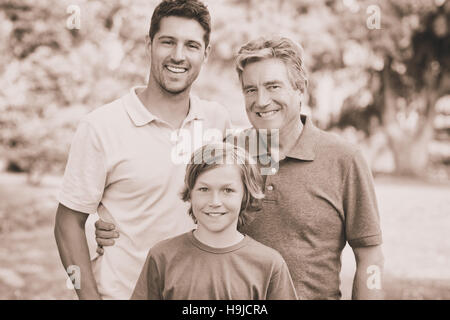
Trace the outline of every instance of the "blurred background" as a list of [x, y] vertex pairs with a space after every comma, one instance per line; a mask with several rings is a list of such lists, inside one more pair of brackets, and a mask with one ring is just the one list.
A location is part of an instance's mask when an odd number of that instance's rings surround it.
[[[450, 299], [450, 102], [450, 2], [443, 0], [210, 0], [205, 2], [212, 13], [212, 53], [193, 90], [200, 97], [220, 102], [229, 109], [235, 127], [249, 126], [232, 59], [241, 44], [263, 34], [283, 34], [298, 40], [304, 46], [309, 74], [309, 86], [303, 112], [311, 114], [316, 125], [323, 129], [334, 132], [359, 145], [373, 169], [384, 237], [386, 299]], [[58, 255], [53, 235], [53, 226], [58, 190], [74, 131], [80, 118], [89, 111], [121, 96], [132, 86], [146, 83], [149, 63], [145, 55], [144, 41], [156, 0], [39, 0], [0, 0], [0, 299], [72, 299], [76, 296], [66, 285], [66, 276]], [[342, 290], [344, 299], [350, 298], [354, 259], [348, 247], [343, 252]]]

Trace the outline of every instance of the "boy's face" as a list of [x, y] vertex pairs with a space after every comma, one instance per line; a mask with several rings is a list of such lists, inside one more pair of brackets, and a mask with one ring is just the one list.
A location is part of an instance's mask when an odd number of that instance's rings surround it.
[[198, 228], [203, 228], [206, 233], [213, 235], [224, 232], [230, 232], [230, 235], [237, 230], [237, 224], [243, 198], [244, 194], [244, 187], [242, 181], [240, 169], [237, 165], [222, 165], [199, 174], [191, 194], [191, 203], [193, 213], [197, 220]]
[[173, 94], [177, 94], [189, 89], [192, 84], [198, 76], [202, 66], [207, 58], [209, 51], [209, 47], [205, 48], [204, 36], [205, 31], [202, 27], [196, 20], [173, 16], [163, 18], [160, 22], [160, 26], [159, 30], [155, 35], [151, 44], [151, 81], [155, 81], [165, 91]]

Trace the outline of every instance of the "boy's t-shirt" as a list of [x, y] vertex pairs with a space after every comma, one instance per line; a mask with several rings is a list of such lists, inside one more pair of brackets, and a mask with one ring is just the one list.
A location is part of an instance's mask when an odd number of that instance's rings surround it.
[[170, 300], [217, 300], [221, 299], [230, 300], [288, 300], [297, 299], [292, 280], [285, 262], [278, 252], [254, 240], [248, 236], [235, 245], [223, 248], [214, 248], [204, 244], [195, 238], [192, 230], [179, 236], [162, 241], [155, 245], [150, 250], [131, 299]]

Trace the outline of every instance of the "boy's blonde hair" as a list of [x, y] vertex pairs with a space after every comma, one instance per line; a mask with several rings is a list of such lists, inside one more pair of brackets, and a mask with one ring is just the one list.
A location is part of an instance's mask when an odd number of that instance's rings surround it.
[[[192, 155], [189, 163], [186, 168], [185, 183], [181, 196], [182, 200], [186, 202], [191, 200], [191, 193], [198, 178], [202, 173], [222, 165], [237, 165], [240, 169], [242, 181], [244, 188], [244, 194], [238, 220], [238, 228], [244, 225], [248, 222], [250, 213], [256, 212], [261, 209], [260, 201], [264, 196], [263, 191], [263, 180], [257, 165], [252, 162], [247, 152], [243, 149], [237, 146], [227, 143], [216, 143], [214, 144], [208, 144], [196, 150]], [[192, 210], [192, 204], [188, 212], [196, 224], [197, 222]]]

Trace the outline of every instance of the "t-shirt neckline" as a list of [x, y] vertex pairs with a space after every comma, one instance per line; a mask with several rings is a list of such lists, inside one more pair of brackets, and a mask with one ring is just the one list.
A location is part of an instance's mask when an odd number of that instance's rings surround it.
[[237, 250], [241, 248], [247, 244], [249, 240], [248, 236], [244, 234], [244, 238], [242, 240], [235, 244], [231, 246], [220, 248], [212, 247], [206, 244], [205, 244], [196, 238], [193, 233], [195, 229], [187, 233], [189, 239], [193, 245], [202, 250], [205, 251], [212, 253], [220, 254], [232, 252]]

